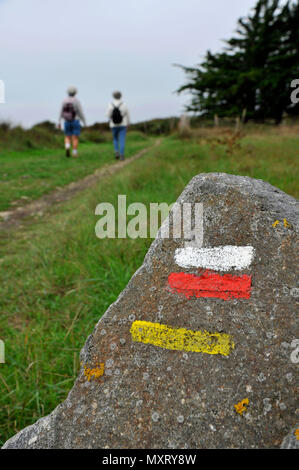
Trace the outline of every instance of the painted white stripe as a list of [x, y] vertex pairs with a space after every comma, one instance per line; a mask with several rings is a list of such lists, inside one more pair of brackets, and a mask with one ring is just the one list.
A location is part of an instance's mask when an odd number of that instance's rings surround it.
[[189, 268], [193, 267], [210, 269], [218, 271], [226, 271], [232, 269], [239, 270], [244, 269], [249, 267], [254, 257], [255, 251], [252, 246], [246, 246], [242, 247], [234, 246], [222, 246], [224, 247], [204, 248], [199, 248], [189, 247], [177, 249], [174, 256], [176, 264], [184, 268]]

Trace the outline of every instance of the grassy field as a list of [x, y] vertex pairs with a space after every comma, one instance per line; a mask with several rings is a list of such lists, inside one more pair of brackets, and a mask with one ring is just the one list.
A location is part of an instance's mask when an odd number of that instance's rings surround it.
[[[65, 398], [73, 383], [79, 368], [79, 352], [95, 324], [109, 306], [117, 297], [141, 263], [150, 244], [151, 239], [101, 240], [96, 238], [94, 228], [98, 217], [93, 214], [97, 204], [106, 201], [117, 205], [117, 194], [127, 194], [127, 203], [142, 202], [149, 206], [149, 202], [174, 202], [192, 177], [202, 172], [224, 172], [261, 178], [298, 198], [298, 170], [299, 134], [260, 133], [236, 136], [229, 132], [197, 131], [190, 138], [182, 139], [175, 135], [163, 138], [159, 147], [152, 148], [140, 159], [127, 166], [122, 172], [109, 177], [65, 203], [51, 208], [43, 218], [28, 224], [21, 230], [1, 234], [0, 261], [1, 304], [0, 337], [6, 343], [6, 364], [0, 364], [0, 444], [22, 428], [49, 412]], [[68, 182], [63, 165], [73, 165], [72, 179], [80, 177], [94, 169], [100, 162], [109, 161], [109, 149], [104, 143], [96, 147], [86, 144], [84, 153], [89, 161], [86, 168], [83, 161], [64, 162], [60, 153], [37, 152], [35, 156], [43, 163], [43, 171], [52, 175], [47, 190]], [[11, 181], [17, 181], [20, 174], [33, 174], [31, 197], [38, 197], [41, 178], [38, 172], [25, 167], [32, 159], [32, 152], [14, 156], [11, 160], [3, 156], [3, 164], [12, 170], [0, 170], [11, 175]], [[3, 206], [27, 193], [20, 183], [17, 197], [8, 196], [2, 200]], [[131, 153], [148, 144], [146, 140], [129, 143]], [[54, 159], [62, 172], [60, 178], [48, 170]], [[13, 158], [20, 165], [18, 171], [12, 162]]]
[[[93, 143], [81, 143], [79, 149], [79, 158], [66, 158], [63, 146], [63, 139], [61, 136], [61, 148], [43, 149], [34, 149], [22, 151], [12, 151], [8, 149], [0, 151], [0, 211], [10, 210], [27, 202], [36, 199], [58, 187], [64, 186], [72, 181], [76, 181], [91, 173], [97, 168], [109, 163], [115, 163], [112, 145], [110, 141], [99, 144]], [[130, 134], [126, 150], [126, 157], [130, 157], [141, 149], [150, 144], [150, 139], [148, 139], [140, 133], [135, 132]]]

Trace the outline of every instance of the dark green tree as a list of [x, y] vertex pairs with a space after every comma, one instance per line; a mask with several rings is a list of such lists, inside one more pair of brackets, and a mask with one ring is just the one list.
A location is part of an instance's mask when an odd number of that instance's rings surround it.
[[239, 19], [238, 24], [237, 35], [226, 42], [226, 47], [223, 52], [214, 54], [208, 51], [202, 64], [195, 67], [187, 67], [179, 66], [185, 71], [188, 80], [186, 84], [179, 88], [178, 93], [188, 91], [192, 96], [191, 103], [185, 108], [200, 115], [210, 117], [216, 114], [220, 116], [233, 116], [240, 115], [246, 108], [246, 118], [256, 120], [275, 119], [276, 124], [280, 122], [285, 111], [293, 115], [299, 113], [298, 106], [292, 105], [290, 98], [291, 92], [290, 85], [292, 80], [299, 77], [299, 43], [298, 28], [299, 2], [290, 0], [281, 6], [279, 0], [259, 0], [251, 15], [244, 19]]

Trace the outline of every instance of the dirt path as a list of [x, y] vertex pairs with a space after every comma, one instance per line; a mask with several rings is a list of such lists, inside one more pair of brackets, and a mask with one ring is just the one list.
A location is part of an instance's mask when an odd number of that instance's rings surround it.
[[62, 188], [60, 188], [24, 206], [16, 208], [10, 211], [0, 212], [0, 215], [4, 220], [0, 222], [0, 230], [7, 230], [19, 226], [22, 220], [27, 217], [34, 215], [43, 215], [44, 211], [55, 204], [70, 200], [74, 196], [81, 191], [93, 186], [94, 185], [105, 177], [112, 175], [123, 169], [123, 168], [144, 155], [150, 149], [160, 144], [160, 140], [158, 139], [153, 146], [142, 150], [135, 155], [123, 161], [119, 161], [112, 165], [106, 165], [80, 180], [73, 182]]

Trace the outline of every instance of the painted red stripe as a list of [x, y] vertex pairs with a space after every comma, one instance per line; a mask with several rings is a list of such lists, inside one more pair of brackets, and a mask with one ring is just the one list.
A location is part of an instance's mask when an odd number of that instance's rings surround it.
[[219, 298], [224, 300], [228, 300], [233, 298], [244, 299], [249, 299], [251, 294], [251, 276], [246, 275], [236, 276], [228, 274], [222, 275], [209, 271], [207, 271], [200, 276], [183, 273], [173, 273], [169, 275], [168, 282], [169, 286], [174, 292], [185, 295], [189, 299], [194, 296], [197, 297], [206, 297]]

